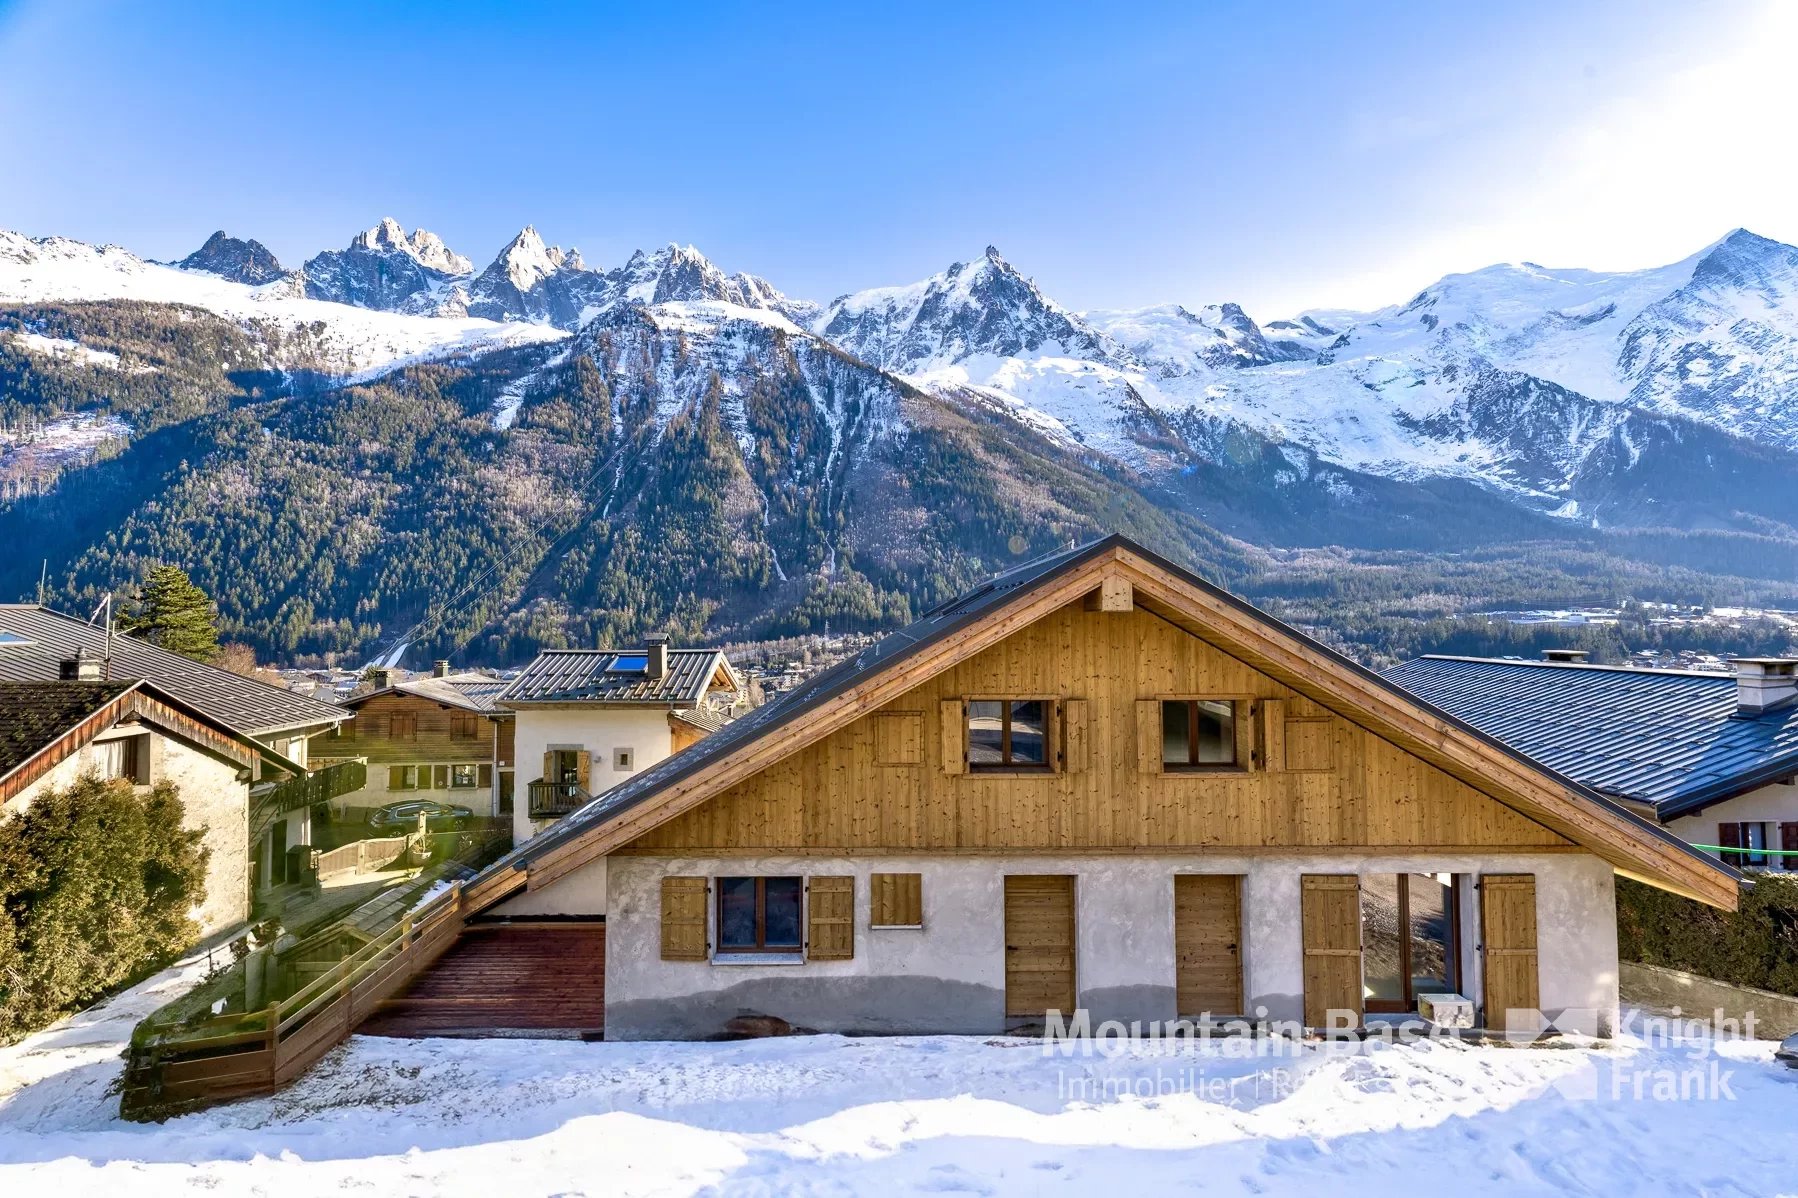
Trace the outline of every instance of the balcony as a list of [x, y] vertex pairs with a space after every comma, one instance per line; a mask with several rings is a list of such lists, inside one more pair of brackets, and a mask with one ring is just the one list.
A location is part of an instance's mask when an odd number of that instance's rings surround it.
[[591, 800], [592, 796], [575, 783], [559, 782], [547, 782], [540, 779], [527, 783], [528, 816], [532, 819], [556, 819], [570, 814]]
[[363, 788], [367, 777], [366, 759], [360, 758], [337, 759], [302, 776], [257, 785], [251, 793], [254, 810], [254, 823], [258, 826], [278, 815], [304, 807], [308, 807]]

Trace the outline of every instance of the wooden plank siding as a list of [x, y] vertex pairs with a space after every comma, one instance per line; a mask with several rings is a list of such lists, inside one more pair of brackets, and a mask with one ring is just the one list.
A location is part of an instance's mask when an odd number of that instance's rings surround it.
[[[344, 735], [314, 737], [310, 751], [321, 756], [355, 755], [367, 758], [371, 765], [388, 763], [405, 764], [427, 762], [495, 764], [499, 757], [510, 763], [511, 720], [500, 720], [497, 752], [495, 721], [485, 715], [442, 704], [427, 698], [401, 692], [373, 696], [357, 707], [356, 718], [343, 725]], [[397, 724], [414, 728], [413, 735], [392, 736], [397, 717]], [[456, 735], [458, 730], [465, 732], [471, 724], [475, 735]]]
[[[1097, 612], [1075, 601], [937, 675], [901, 696], [635, 839], [618, 852], [640, 854], [1024, 851], [1082, 850], [1380, 848], [1557, 850], [1568, 840], [1181, 629], [1146, 612]], [[1078, 728], [1079, 764], [1047, 772], [1008, 775], [966, 770], [962, 734], [963, 697], [1061, 695]], [[1158, 696], [1242, 696], [1240, 722], [1262, 758], [1266, 700], [1277, 701], [1289, 769], [1252, 768], [1236, 772], [1160, 773]], [[895, 728], [939, 730], [917, 740], [918, 764], [889, 763], [913, 744]]]

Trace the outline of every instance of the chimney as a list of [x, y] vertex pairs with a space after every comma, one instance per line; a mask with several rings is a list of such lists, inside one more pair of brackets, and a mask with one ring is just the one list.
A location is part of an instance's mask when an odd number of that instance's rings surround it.
[[1737, 692], [1737, 715], [1756, 716], [1767, 710], [1783, 706], [1798, 698], [1798, 658], [1737, 658], [1732, 660], [1736, 670]]
[[433, 662], [432, 676], [435, 678], [445, 678], [449, 673], [449, 661], [446, 659], [438, 659]]
[[1585, 663], [1589, 655], [1589, 651], [1577, 649], [1559, 648], [1550, 648], [1542, 651], [1542, 659], [1547, 662], [1566, 663]]
[[377, 668], [369, 671], [369, 680], [376, 691], [388, 689], [391, 684], [391, 672], [385, 668]]
[[657, 634], [646, 637], [646, 676], [651, 679], [659, 679], [667, 675], [668, 663], [668, 639], [666, 635]]
[[64, 681], [95, 682], [103, 681], [104, 664], [101, 658], [88, 654], [85, 648], [78, 648], [74, 657], [60, 662], [59, 671], [59, 678]]

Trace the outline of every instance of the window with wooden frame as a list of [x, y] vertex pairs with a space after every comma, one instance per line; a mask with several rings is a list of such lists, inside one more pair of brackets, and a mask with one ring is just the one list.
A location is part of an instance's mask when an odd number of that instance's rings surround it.
[[417, 740], [417, 718], [414, 712], [394, 712], [389, 715], [388, 736], [390, 740], [401, 741]]
[[449, 718], [451, 739], [470, 740], [479, 739], [481, 718], [478, 714], [472, 712], [452, 711]]
[[1165, 699], [1161, 703], [1162, 728], [1161, 761], [1164, 771], [1235, 769], [1247, 764], [1239, 759], [1237, 727], [1237, 705], [1232, 699]]
[[1054, 704], [1048, 699], [972, 699], [966, 705], [967, 767], [973, 771], [1048, 771], [1052, 769], [1050, 726]]
[[1739, 867], [1765, 868], [1769, 863], [1770, 856], [1767, 852], [1769, 841], [1767, 824], [1756, 821], [1732, 821], [1720, 823], [1718, 844], [1724, 851], [1720, 855], [1724, 862]]
[[923, 924], [921, 873], [873, 873], [870, 878], [870, 926], [876, 928], [897, 929], [906, 928], [910, 929], [921, 928]]
[[1419, 994], [1458, 993], [1460, 985], [1460, 878], [1444, 874], [1371, 874], [1360, 878], [1363, 981], [1366, 1011], [1376, 1013], [1405, 1013], [1415, 1011]]
[[803, 949], [803, 878], [796, 876], [750, 876], [717, 878], [717, 947], [722, 953], [796, 953]]
[[454, 789], [474, 789], [478, 784], [479, 771], [477, 766], [473, 764], [458, 764], [449, 767], [449, 788]]
[[149, 783], [149, 739], [147, 735], [129, 735], [96, 742], [91, 749], [100, 778], [111, 780], [122, 780], [141, 785]]
[[419, 779], [420, 767], [415, 765], [397, 765], [388, 767], [388, 790], [414, 790], [419, 788]]

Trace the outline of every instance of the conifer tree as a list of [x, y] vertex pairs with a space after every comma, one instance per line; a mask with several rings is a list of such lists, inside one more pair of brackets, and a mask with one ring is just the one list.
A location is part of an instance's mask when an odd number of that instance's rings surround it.
[[209, 596], [189, 579], [184, 570], [172, 565], [161, 565], [152, 568], [145, 577], [133, 610], [121, 618], [119, 628], [129, 635], [139, 636], [168, 651], [202, 661], [212, 661], [219, 651], [215, 606]]

